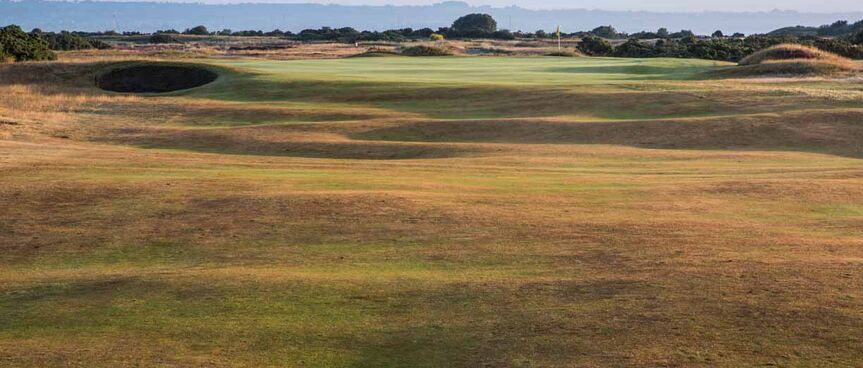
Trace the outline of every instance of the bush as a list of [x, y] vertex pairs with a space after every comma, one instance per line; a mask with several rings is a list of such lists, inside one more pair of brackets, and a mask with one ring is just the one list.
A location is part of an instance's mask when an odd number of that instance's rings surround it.
[[556, 57], [574, 57], [578, 55], [574, 52], [562, 50], [564, 51], [558, 51], [552, 52], [545, 54], [545, 56]]
[[402, 55], [411, 56], [449, 56], [454, 55], [450, 51], [443, 48], [438, 47], [419, 45], [421, 46], [415, 46], [403, 49], [401, 52]]
[[149, 37], [148, 43], [155, 44], [165, 44], [176, 43], [180, 43], [182, 42], [169, 34], [158, 33]]
[[612, 45], [604, 39], [594, 36], [588, 36], [583, 38], [577, 46], [578, 50], [587, 55], [596, 56], [603, 56], [607, 55], [611, 53], [613, 49]]
[[46, 41], [50, 50], [58, 50], [65, 51], [91, 49], [108, 49], [112, 47], [108, 44], [98, 40], [87, 39], [76, 34], [65, 31], [58, 33], [49, 32], [49, 33], [38, 32], [35, 30], [30, 33], [38, 35]]
[[444, 40], [446, 38], [442, 35], [437, 33], [433, 33], [432, 35], [431, 33], [430, 40], [432, 41], [439, 42]]
[[811, 43], [811, 45], [819, 49], [833, 53], [845, 57], [853, 59], [863, 59], [863, 44], [854, 44], [845, 39], [831, 38], [833, 39], [818, 38]]
[[645, 58], [650, 57], [654, 57], [656, 53], [655, 49], [649, 45], [638, 41], [634, 39], [630, 39], [625, 43], [617, 47], [613, 50], [612, 55], [618, 57]]
[[863, 30], [860, 31], [860, 32], [855, 35], [852, 39], [852, 42], [857, 45], [863, 45]]
[[41, 60], [52, 60], [56, 59], [56, 55], [49, 49], [46, 41], [38, 34], [29, 34], [23, 31], [19, 26], [13, 25], [0, 28], [0, 59], [13, 59], [16, 61]]

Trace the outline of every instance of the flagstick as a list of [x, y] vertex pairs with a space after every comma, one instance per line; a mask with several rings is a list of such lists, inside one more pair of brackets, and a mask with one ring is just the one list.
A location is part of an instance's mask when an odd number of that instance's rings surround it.
[[556, 34], [558, 38], [558, 49], [559, 53], [562, 49], [561, 46], [561, 28], [559, 24], [557, 28]]

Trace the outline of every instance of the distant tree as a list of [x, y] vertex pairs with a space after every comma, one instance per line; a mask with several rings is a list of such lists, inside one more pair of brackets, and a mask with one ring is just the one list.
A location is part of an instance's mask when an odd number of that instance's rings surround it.
[[154, 33], [159, 34], [179, 34], [180, 32], [174, 29], [167, 29], [165, 30], [158, 30]]
[[714, 38], [724, 38], [724, 33], [720, 30], [718, 30], [714, 32], [711, 37]]
[[681, 31], [670, 34], [670, 38], [677, 38], [682, 39], [686, 38], [695, 37], [695, 33], [690, 30], [681, 30]]
[[735, 38], [744, 38], [746, 37], [745, 34], [738, 32], [736, 32], [730, 37]]
[[192, 28], [188, 29], [187, 29], [183, 32], [184, 34], [193, 35], [208, 35], [210, 34], [208, 30], [205, 26], [201, 25], [199, 25]]
[[224, 36], [229, 36], [232, 34], [232, 30], [230, 29], [225, 28], [225, 29], [216, 32], [217, 35]]
[[537, 30], [534, 34], [536, 38], [542, 39], [547, 38], [549, 37], [547, 32], [543, 30]]
[[591, 34], [595, 36], [604, 38], [609, 39], [617, 39], [621, 36], [618, 32], [614, 27], [609, 25], [610, 26], [601, 26], [596, 28], [589, 32]]
[[274, 37], [280, 37], [285, 35], [285, 33], [279, 29], [275, 29], [271, 31], [264, 34], [264, 35]]
[[413, 32], [411, 36], [415, 36], [417, 38], [430, 38], [435, 32], [430, 28], [423, 28]]
[[453, 23], [452, 28], [460, 32], [478, 32], [492, 33], [497, 31], [497, 23], [493, 18], [493, 17], [487, 14], [480, 14], [477, 13], [466, 15], [458, 19]]
[[606, 40], [602, 38], [594, 36], [588, 36], [583, 38], [577, 46], [578, 50], [585, 54], [595, 56], [603, 56], [607, 55], [611, 53], [613, 49], [612, 45]]
[[670, 34], [667, 28], [659, 28], [656, 33], [659, 39], [660, 38], [669, 38]]

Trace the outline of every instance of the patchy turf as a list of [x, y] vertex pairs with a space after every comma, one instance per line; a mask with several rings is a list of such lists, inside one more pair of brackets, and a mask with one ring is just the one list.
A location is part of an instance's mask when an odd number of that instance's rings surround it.
[[298, 367], [655, 366], [699, 367], [780, 366], [854, 366], [863, 359], [863, 173], [860, 148], [863, 93], [855, 79], [705, 80], [700, 76], [728, 66], [701, 61], [574, 58], [392, 58], [277, 62], [256, 60], [198, 60], [225, 71], [216, 82], [175, 94], [135, 96], [105, 92], [92, 85], [93, 77], [113, 63], [93, 62], [0, 65], [0, 171], [0, 296], [0, 366], [294, 366]]

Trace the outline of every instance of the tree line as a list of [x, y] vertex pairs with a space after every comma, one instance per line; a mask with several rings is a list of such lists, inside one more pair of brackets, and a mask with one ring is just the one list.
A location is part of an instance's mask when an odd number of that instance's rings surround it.
[[[841, 21], [815, 28], [815, 34], [803, 34], [779, 30], [770, 34], [746, 36], [738, 32], [727, 36], [719, 30], [708, 36], [698, 36], [690, 30], [671, 32], [666, 28], [629, 34], [617, 30], [612, 26], [601, 26], [588, 31], [561, 33], [561, 37], [582, 39], [576, 47], [583, 53], [592, 56], [697, 58], [712, 60], [737, 61], [758, 50], [782, 43], [796, 43], [811, 46], [854, 59], [863, 59], [863, 21], [852, 23]], [[541, 30], [532, 33], [514, 32], [498, 29], [497, 22], [488, 14], [470, 14], [456, 19], [450, 27], [413, 29], [407, 28], [382, 31], [358, 31], [352, 27], [308, 29], [295, 33], [288, 31], [284, 32], [277, 29], [269, 32], [251, 30], [233, 31], [228, 29], [212, 32], [202, 25], [188, 28], [181, 32], [171, 29], [157, 31], [149, 37], [149, 43], [176, 43], [182, 41], [175, 35], [220, 36], [260, 36], [279, 37], [304, 42], [320, 41], [339, 42], [383, 41], [396, 42], [425, 39], [439, 40], [446, 39], [542, 39], [555, 38], [559, 35]], [[85, 32], [46, 32], [36, 29], [28, 33], [13, 25], [0, 28], [0, 60], [48, 60], [56, 58], [52, 50], [75, 50], [95, 48], [102, 49], [111, 46], [92, 37], [121, 35], [113, 31], [89, 33]], [[143, 35], [138, 32], [124, 32], [125, 37]]]
[[798, 37], [787, 35], [780, 36], [764, 35], [753, 35], [743, 38], [721, 38], [717, 37], [706, 39], [691, 36], [678, 39], [661, 39], [650, 42], [637, 39], [630, 39], [615, 47], [608, 40], [595, 36], [584, 37], [577, 47], [582, 53], [593, 56], [604, 56], [638, 58], [666, 57], [677, 58], [691, 58], [724, 61], [738, 61], [756, 51], [776, 45], [786, 43], [800, 44], [814, 47], [853, 59], [863, 59], [863, 32], [852, 38], [823, 38], [814, 36]]

